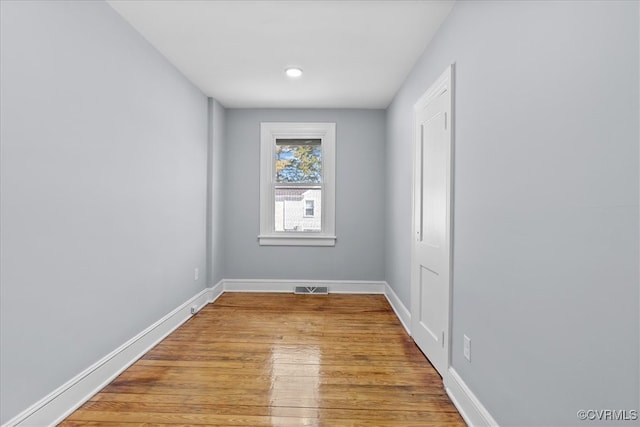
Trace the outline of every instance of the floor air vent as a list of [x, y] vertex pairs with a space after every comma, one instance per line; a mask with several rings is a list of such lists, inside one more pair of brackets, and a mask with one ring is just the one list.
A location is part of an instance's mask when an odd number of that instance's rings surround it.
[[317, 286], [296, 286], [294, 292], [296, 294], [308, 294], [327, 295], [328, 293], [328, 287]]

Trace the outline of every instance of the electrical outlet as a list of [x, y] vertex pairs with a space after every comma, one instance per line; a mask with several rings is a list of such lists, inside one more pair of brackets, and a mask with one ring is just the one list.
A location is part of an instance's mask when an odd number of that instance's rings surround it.
[[463, 335], [464, 339], [463, 350], [464, 357], [470, 362], [471, 362], [471, 347], [470, 349], [471, 342], [469, 337], [465, 335]]
[[194, 279], [195, 281], [199, 280], [199, 268], [195, 268], [194, 271]]

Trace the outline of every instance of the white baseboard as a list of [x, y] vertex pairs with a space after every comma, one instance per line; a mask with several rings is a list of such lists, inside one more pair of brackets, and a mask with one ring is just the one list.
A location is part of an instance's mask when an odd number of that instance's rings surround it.
[[411, 335], [410, 327], [411, 323], [411, 313], [407, 308], [402, 302], [389, 284], [385, 282], [385, 295], [388, 301], [405, 330], [406, 330], [407, 334]]
[[[290, 280], [248, 280], [224, 279], [214, 286], [203, 290], [130, 340], [24, 411], [5, 423], [2, 427], [25, 426], [49, 426], [59, 423], [109, 383], [142, 356], [191, 317], [191, 310], [194, 306], [196, 312], [216, 299], [225, 292], [293, 292], [295, 286], [327, 286], [330, 293], [384, 294], [406, 331], [410, 334], [411, 314], [388, 284], [383, 281]], [[444, 380], [445, 389], [467, 424], [471, 426], [498, 426], [495, 421], [453, 368], [449, 368], [448, 374]]]
[[348, 281], [326, 280], [276, 280], [250, 279], [246, 280], [242, 279], [223, 279], [224, 292], [293, 292], [296, 286], [327, 286], [330, 293], [372, 294], [384, 294], [386, 282], [382, 281]]
[[444, 380], [445, 389], [447, 393], [460, 413], [467, 425], [472, 426], [493, 426], [498, 427], [499, 425], [466, 384], [455, 370], [454, 368], [450, 367], [447, 375]]
[[[443, 380], [445, 390], [460, 413], [467, 425], [474, 427], [487, 426], [493, 426], [498, 427], [498, 424], [454, 369], [450, 366], [448, 373]], [[410, 329], [411, 321], [411, 312], [402, 302], [388, 283], [385, 285], [385, 295], [396, 315], [409, 335], [411, 335]]]
[[208, 292], [208, 297], [207, 304], [215, 302], [224, 292], [224, 287], [223, 282], [221, 279], [217, 284], [211, 287], [206, 289]]
[[4, 424], [3, 427], [24, 426], [51, 426], [60, 422], [108, 384], [127, 368], [192, 316], [190, 308], [195, 307], [196, 312], [206, 305], [219, 297], [223, 291], [223, 284], [219, 283], [214, 286], [203, 290], [149, 327], [55, 390]]

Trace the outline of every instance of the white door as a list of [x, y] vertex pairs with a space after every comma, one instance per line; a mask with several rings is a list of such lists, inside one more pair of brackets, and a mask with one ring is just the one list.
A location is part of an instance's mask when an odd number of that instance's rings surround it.
[[415, 124], [413, 240], [412, 257], [411, 333], [415, 342], [443, 377], [449, 365], [449, 352], [451, 239], [452, 135], [451, 129], [452, 81], [452, 67], [449, 67], [416, 104], [414, 111]]

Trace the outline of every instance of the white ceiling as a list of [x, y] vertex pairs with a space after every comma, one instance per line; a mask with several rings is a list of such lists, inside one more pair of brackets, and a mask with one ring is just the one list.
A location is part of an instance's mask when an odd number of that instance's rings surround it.
[[[302, 0], [279, 1], [155, 0], [108, 0], [109, 4], [203, 92], [230, 108], [264, 107], [273, 108], [386, 108], [399, 87], [453, 6], [453, 0], [322, 1]], [[285, 76], [284, 69], [290, 66], [298, 66], [305, 71], [300, 79], [292, 79]]]

